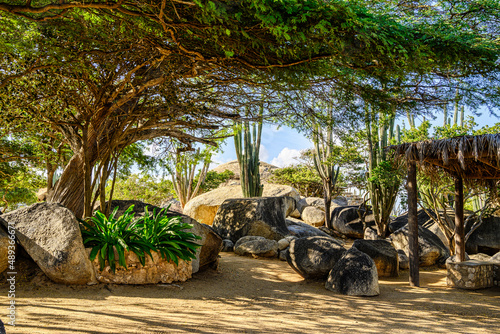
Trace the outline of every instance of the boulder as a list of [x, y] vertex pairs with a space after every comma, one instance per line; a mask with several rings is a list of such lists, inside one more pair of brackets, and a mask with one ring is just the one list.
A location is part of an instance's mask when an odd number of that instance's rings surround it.
[[492, 256], [482, 253], [476, 253], [478, 254], [473, 254], [469, 256], [469, 259], [478, 261], [487, 262], [491, 260]]
[[[496, 216], [491, 216], [483, 219], [483, 223], [475, 230], [471, 234], [465, 246], [466, 250], [469, 254], [484, 253], [489, 255], [493, 255], [500, 251], [500, 217]], [[469, 222], [465, 227], [465, 232], [466, 234], [471, 230], [473, 222], [469, 221]]]
[[285, 201], [283, 197], [261, 197], [257, 198], [228, 199], [220, 206], [212, 226], [216, 232], [225, 239], [229, 239], [235, 242], [239, 239], [245, 236], [261, 236], [273, 240], [279, 240], [289, 234], [285, 221]]
[[410, 269], [409, 268], [409, 259], [405, 252], [402, 250], [397, 250], [399, 262], [399, 269], [404, 270]]
[[[179, 212], [168, 210], [166, 213], [167, 217], [175, 217], [180, 216], [185, 224], [186, 222], [194, 227], [188, 231], [200, 236], [202, 239], [195, 242], [203, 246], [197, 249], [196, 258], [191, 261], [192, 269], [192, 273], [197, 273], [201, 268], [205, 268], [212, 265], [216, 266], [218, 259], [218, 255], [222, 248], [222, 238], [209, 226], [205, 224], [201, 224], [187, 215], [180, 214]], [[158, 213], [162, 208], [136, 200], [113, 200], [111, 207], [113, 209], [119, 207], [115, 217], [122, 215], [131, 205], [134, 205], [133, 211], [136, 217], [144, 216], [146, 206], [151, 214], [154, 210]]]
[[360, 239], [354, 241], [353, 246], [373, 259], [375, 263], [379, 277], [399, 277], [399, 260], [398, 253], [388, 240], [364, 240]]
[[290, 243], [290, 241], [285, 238], [278, 240], [278, 247], [280, 251], [285, 249], [289, 247]]
[[233, 252], [234, 250], [234, 244], [231, 240], [227, 239], [224, 239], [223, 242], [223, 247], [222, 252]]
[[379, 295], [379, 289], [377, 269], [374, 261], [369, 256], [355, 248], [351, 248], [342, 256], [329, 273], [328, 278], [325, 284], [326, 289], [346, 295], [357, 296], [374, 296]]
[[45, 274], [54, 282], [66, 284], [83, 284], [95, 282], [95, 273], [84, 247], [78, 221], [70, 210], [57, 203], [47, 203], [43, 202], [31, 205], [2, 215], [4, 221], [15, 225], [17, 240]]
[[317, 227], [324, 225], [325, 219], [325, 215], [324, 211], [312, 206], [308, 206], [310, 207], [305, 207], [301, 215], [303, 221], [307, 224], [312, 226]]
[[[3, 227], [4, 226], [9, 225], [4, 221], [2, 222], [3, 219], [0, 216], [0, 221], [2, 226], [0, 226], [0, 273], [1, 273], [7, 269], [9, 264], [8, 258], [10, 241], [9, 235]], [[14, 250], [15, 252], [15, 241], [13, 241]]]
[[317, 236], [321, 236], [330, 237], [328, 234], [315, 227], [309, 225], [305, 223], [300, 220], [288, 217], [285, 222], [287, 226], [290, 235], [300, 238], [302, 237]]
[[176, 212], [180, 214], [183, 214], [183, 209], [180, 202], [177, 200], [173, 198], [170, 199], [165, 201], [160, 204], [160, 207], [163, 208], [167, 209], [168, 207], [168, 211]]
[[367, 240], [378, 240], [382, 239], [382, 238], [378, 236], [377, 232], [374, 228], [370, 227], [366, 227], [364, 231], [364, 239]]
[[239, 239], [236, 243], [234, 248], [234, 252], [238, 255], [244, 256], [249, 255], [256, 257], [276, 257], [278, 254], [278, 242], [275, 240], [270, 240], [262, 237], [256, 236], [247, 236]]
[[[434, 213], [429, 210], [430, 216], [421, 208], [417, 213], [417, 220], [418, 224], [438, 236], [444, 245], [448, 245], [448, 241], [446, 237], [439, 227], [439, 225], [430, 217], [436, 217]], [[389, 233], [392, 233], [408, 224], [408, 213], [403, 215], [399, 216], [394, 219], [389, 223], [388, 227]]]
[[298, 238], [290, 242], [290, 246], [287, 255], [287, 262], [298, 274], [307, 279], [324, 279], [328, 274], [335, 264], [342, 256], [346, 250], [342, 246], [340, 242], [330, 237], [315, 236], [313, 237]]
[[[446, 259], [445, 264], [449, 264], [461, 262], [461, 261], [458, 260], [458, 256], [456, 254], [452, 256], [451, 256]], [[466, 252], [465, 257], [465, 261], [471, 260], [468, 254]]]
[[[335, 208], [332, 212], [331, 226], [326, 226], [337, 231], [349, 237], [362, 239], [364, 236], [364, 225], [361, 221], [358, 214], [358, 206], [346, 206]], [[365, 215], [365, 226], [373, 226], [374, 224], [374, 220], [373, 215]]]
[[[188, 202], [184, 208], [184, 214], [185, 214], [200, 222], [204, 223], [208, 225], [212, 225], [216, 214], [219, 208], [225, 200], [243, 198], [241, 186], [237, 185], [232, 186], [221, 187], [195, 197]], [[283, 197], [288, 196], [293, 198], [297, 201], [300, 200], [300, 196], [296, 190], [289, 186], [270, 184], [265, 184], [262, 197]], [[291, 207], [287, 207], [285, 213], [292, 208]], [[292, 209], [290, 213], [294, 211]]]
[[[302, 214], [304, 209], [307, 207], [314, 207], [320, 210], [325, 211], [325, 203], [324, 198], [314, 197], [305, 197], [300, 199], [297, 203], [297, 210]], [[340, 196], [335, 197], [337, 198], [332, 199], [331, 207], [331, 211], [332, 210], [337, 207], [342, 206], [348, 206], [347, 201], [344, 197]]]
[[294, 208], [296, 209], [292, 211], [289, 215], [291, 217], [299, 219], [301, 218], [301, 215], [297, 208]]
[[498, 253], [492, 256], [489, 261], [491, 262], [500, 263], [500, 252], [498, 252]]
[[279, 251], [279, 260], [283, 261], [287, 261], [287, 255], [289, 250], [288, 246], [286, 249], [282, 250]]
[[[443, 263], [450, 255], [447, 248], [437, 236], [422, 226], [418, 226], [419, 260], [419, 266], [430, 266]], [[408, 224], [402, 228], [396, 231], [388, 238], [396, 249], [402, 249], [408, 257], [409, 254], [408, 237]]]

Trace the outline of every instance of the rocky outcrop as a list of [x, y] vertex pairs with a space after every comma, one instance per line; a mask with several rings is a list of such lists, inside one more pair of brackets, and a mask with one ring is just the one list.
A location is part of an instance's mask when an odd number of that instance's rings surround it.
[[249, 255], [256, 257], [277, 257], [278, 253], [278, 242], [275, 240], [270, 240], [262, 237], [256, 236], [247, 236], [239, 239], [236, 243], [234, 248], [234, 252], [238, 255], [244, 256]]
[[291, 240], [287, 256], [287, 263], [301, 276], [307, 279], [324, 279], [328, 274], [335, 264], [342, 256], [346, 250], [342, 247], [341, 242], [329, 237], [306, 237]]
[[54, 282], [66, 284], [83, 284], [95, 282], [94, 270], [85, 250], [83, 243], [78, 221], [71, 211], [59, 204], [53, 203], [37, 203], [30, 206], [13, 211], [1, 216], [7, 222], [15, 225], [17, 240], [45, 274]]
[[[500, 217], [496, 216], [491, 216], [483, 219], [483, 223], [475, 230], [471, 234], [466, 244], [466, 250], [469, 254], [480, 253], [485, 253], [489, 255], [493, 255], [500, 251]], [[466, 227], [466, 234], [470, 231], [472, 223], [471, 221]]]
[[[145, 266], [142, 266], [136, 254], [132, 252], [125, 251], [125, 260], [128, 268], [120, 267], [116, 261], [116, 269], [114, 274], [109, 265], [104, 267], [101, 272], [97, 257], [92, 263], [96, 272], [97, 280], [102, 283], [125, 284], [146, 284], [169, 283], [177, 281], [183, 282], [192, 277], [192, 268], [191, 264], [179, 259], [178, 265], [170, 261], [166, 261], [156, 252], [152, 252], [153, 259], [146, 254]], [[119, 258], [117, 253], [114, 258]], [[86, 251], [90, 253], [90, 248]]]
[[351, 248], [342, 256], [329, 273], [328, 278], [325, 284], [326, 289], [346, 295], [357, 296], [374, 296], [379, 295], [379, 288], [377, 270], [374, 262], [369, 256], [355, 248]]
[[[444, 245], [448, 245], [448, 241], [446, 237], [439, 227], [434, 221], [431, 217], [436, 217], [432, 211], [428, 210], [429, 216], [423, 209], [419, 209], [417, 213], [417, 219], [418, 225], [425, 228], [437, 236], [441, 240]], [[397, 217], [389, 223], [388, 227], [389, 233], [392, 233], [408, 224], [408, 213]]]
[[279, 240], [285, 237], [289, 233], [285, 222], [285, 216], [286, 210], [285, 203], [285, 199], [281, 197], [259, 197], [261, 198], [231, 199], [226, 200], [220, 207], [214, 220], [213, 227], [216, 232], [225, 239], [229, 239], [235, 242], [245, 236], [261, 236], [273, 240]]
[[[332, 212], [332, 217], [331, 226], [326, 226], [331, 229], [335, 230], [348, 237], [355, 238], [363, 239], [364, 235], [364, 229], [365, 227], [363, 223], [360, 219], [357, 206], [347, 206], [343, 207], [339, 207], [335, 208]], [[365, 216], [365, 226], [374, 226], [374, 220], [373, 215], [369, 214]]]
[[[242, 186], [237, 185], [233, 186], [221, 187], [200, 195], [190, 200], [184, 207], [184, 214], [185, 214], [200, 222], [204, 223], [208, 225], [212, 225], [216, 214], [219, 208], [226, 199], [236, 199], [243, 198], [241, 187]], [[300, 200], [300, 196], [296, 190], [289, 186], [270, 184], [265, 184], [262, 197], [283, 197], [288, 196], [293, 198], [297, 201]], [[288, 206], [286, 210], [292, 212]]]
[[303, 221], [307, 224], [312, 226], [317, 227], [324, 225], [325, 219], [325, 215], [324, 211], [312, 206], [311, 206], [304, 208], [301, 215]]
[[[165, 212], [167, 217], [181, 217], [184, 223], [188, 223], [194, 227], [188, 231], [200, 236], [202, 239], [195, 242], [203, 246], [197, 249], [196, 258], [191, 261], [192, 269], [192, 273], [197, 273], [202, 268], [208, 267], [212, 265], [216, 266], [218, 259], [218, 255], [222, 248], [222, 239], [210, 226], [200, 223], [188, 216], [179, 213], [179, 212], [169, 210]], [[124, 213], [131, 205], [134, 205], [133, 211], [136, 218], [144, 215], [146, 206], [151, 214], [154, 210], [157, 214], [162, 208], [150, 204], [135, 200], [113, 200], [111, 207], [113, 209], [119, 207], [115, 217], [118, 217]]]
[[309, 225], [300, 220], [288, 217], [286, 220], [286, 224], [290, 235], [300, 238], [302, 237], [317, 236], [321, 236], [330, 237], [328, 234], [315, 227]]
[[[4, 230], [3, 226], [7, 226], [8, 225], [4, 220], [2, 223], [2, 219], [0, 216], [0, 225], [4, 225], [0, 227], [0, 273], [1, 273], [7, 269], [9, 264], [8, 260], [9, 250], [10, 241], [8, 233]], [[14, 255], [15, 253], [15, 244], [13, 244], [14, 248]]]
[[354, 241], [353, 246], [373, 259], [375, 263], [379, 277], [399, 277], [399, 262], [398, 253], [388, 240], [363, 240], [359, 239]]
[[[419, 266], [431, 266], [435, 264], [443, 264], [450, 255], [448, 249], [436, 235], [419, 225], [418, 229], [419, 259]], [[402, 228], [394, 232], [389, 238], [395, 248], [403, 250], [407, 256], [409, 256], [408, 235], [408, 224]]]

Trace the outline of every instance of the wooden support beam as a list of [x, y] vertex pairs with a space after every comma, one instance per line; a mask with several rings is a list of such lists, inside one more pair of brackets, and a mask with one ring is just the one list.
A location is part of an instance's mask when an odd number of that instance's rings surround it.
[[409, 231], [408, 229], [409, 237], [409, 263], [410, 275], [409, 282], [411, 286], [419, 286], [419, 256], [418, 233], [417, 206], [417, 185], [416, 174], [417, 176], [416, 163], [413, 161], [408, 161], [408, 170], [407, 185], [406, 185], [408, 196], [408, 223]]
[[455, 249], [457, 257], [460, 262], [465, 261], [465, 244], [464, 221], [464, 207], [463, 184], [463, 180], [460, 176], [455, 179], [455, 245]]

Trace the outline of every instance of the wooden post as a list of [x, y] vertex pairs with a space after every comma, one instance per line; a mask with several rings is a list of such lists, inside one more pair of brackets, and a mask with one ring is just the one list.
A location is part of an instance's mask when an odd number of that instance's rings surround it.
[[408, 211], [409, 255], [409, 263], [410, 275], [409, 282], [411, 286], [419, 286], [419, 256], [418, 233], [417, 206], [417, 200], [416, 163], [412, 161], [407, 161], [408, 167], [407, 185], [406, 185], [408, 196]]
[[463, 178], [459, 176], [455, 178], [455, 250], [457, 257], [460, 262], [465, 261], [465, 249], [464, 216], [464, 208], [463, 185]]

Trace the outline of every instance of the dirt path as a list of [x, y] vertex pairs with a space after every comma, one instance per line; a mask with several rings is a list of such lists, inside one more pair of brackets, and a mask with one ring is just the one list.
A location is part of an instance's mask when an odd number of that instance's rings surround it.
[[[338, 295], [326, 290], [321, 282], [306, 282], [283, 261], [247, 258], [223, 253], [219, 270], [200, 273], [187, 282], [173, 285], [137, 286], [100, 285], [88, 287], [70, 287], [50, 283], [38, 284], [19, 284], [16, 291], [17, 327], [6, 326], [7, 333], [226, 333], [429, 333], [500, 333], [500, 288], [475, 291], [465, 291], [445, 288], [444, 270], [421, 271], [422, 288], [411, 288], [408, 284], [408, 273], [403, 273], [398, 279], [380, 279], [381, 294], [377, 297], [365, 298]], [[0, 299], [0, 318], [6, 323], [7, 287], [2, 284]]]

